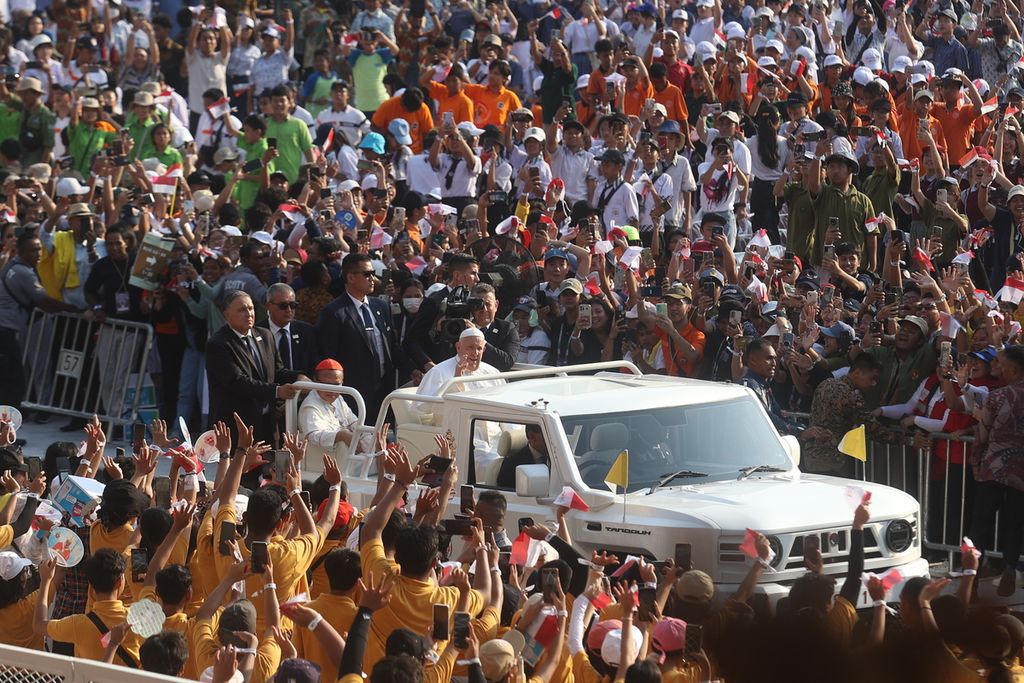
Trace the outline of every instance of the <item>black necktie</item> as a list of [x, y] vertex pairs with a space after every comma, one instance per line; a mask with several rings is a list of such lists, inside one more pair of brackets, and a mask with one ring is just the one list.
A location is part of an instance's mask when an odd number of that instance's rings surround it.
[[359, 307], [360, 314], [364, 324], [365, 329], [375, 356], [377, 356], [378, 362], [381, 362], [381, 350], [378, 345], [375, 326], [370, 308], [368, 304], [364, 304]]
[[254, 337], [251, 335], [245, 338], [247, 346], [256, 366], [259, 379], [264, 379], [265, 375], [261, 357], [256, 346]]
[[283, 328], [279, 330], [279, 341], [278, 346], [283, 366], [287, 369], [292, 369], [292, 363], [288, 333], [287, 329]]

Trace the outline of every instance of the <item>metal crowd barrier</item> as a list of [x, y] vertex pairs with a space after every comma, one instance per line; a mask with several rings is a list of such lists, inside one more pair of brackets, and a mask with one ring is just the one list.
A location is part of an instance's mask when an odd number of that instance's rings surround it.
[[[968, 474], [969, 465], [956, 465], [950, 462], [949, 452], [958, 448], [955, 444], [963, 444], [964, 463], [969, 463], [974, 437], [940, 433], [928, 433], [930, 447], [921, 449], [914, 446], [912, 437], [894, 428], [894, 442], [867, 441], [867, 461], [855, 463], [856, 478], [863, 481], [891, 486], [914, 496], [921, 506], [920, 530], [924, 549], [946, 554], [951, 567], [956, 556], [960, 555], [962, 538], [971, 535], [973, 480]], [[933, 455], [939, 442], [944, 442], [947, 455], [943, 463], [941, 477], [931, 479]], [[986, 550], [986, 555], [999, 557], [999, 516], [997, 512], [992, 532], [993, 546]], [[806, 423], [810, 414], [787, 412], [786, 417]]]
[[0, 683], [92, 683], [98, 681], [105, 683], [136, 683], [151, 681], [155, 683], [176, 681], [180, 683], [180, 679], [124, 667], [7, 645], [0, 645]]
[[28, 380], [24, 407], [44, 412], [88, 419], [95, 413], [101, 421], [113, 425], [125, 425], [136, 421], [153, 333], [149, 324], [109, 319], [102, 323], [69, 313], [44, 313], [36, 308], [31, 317], [23, 339], [23, 360]]

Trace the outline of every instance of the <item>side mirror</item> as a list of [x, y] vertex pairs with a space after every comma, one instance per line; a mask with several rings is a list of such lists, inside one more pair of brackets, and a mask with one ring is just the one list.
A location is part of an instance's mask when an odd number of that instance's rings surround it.
[[545, 497], [549, 495], [549, 470], [547, 465], [539, 464], [517, 466], [516, 471], [516, 494], [521, 497]]
[[783, 445], [794, 467], [798, 467], [800, 463], [801, 453], [801, 446], [797, 437], [792, 435], [781, 436]]

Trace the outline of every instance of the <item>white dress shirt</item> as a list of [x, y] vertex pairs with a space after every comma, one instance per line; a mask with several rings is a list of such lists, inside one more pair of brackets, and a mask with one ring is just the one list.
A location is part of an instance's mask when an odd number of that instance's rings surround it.
[[[603, 231], [605, 235], [614, 227], [628, 225], [635, 225], [639, 216], [639, 208], [636, 196], [630, 184], [617, 180], [610, 184], [602, 177], [597, 183], [591, 201], [597, 208], [601, 208], [601, 200], [606, 191], [610, 193], [610, 197], [605, 204], [602, 216]], [[610, 189], [617, 185], [617, 189]]]

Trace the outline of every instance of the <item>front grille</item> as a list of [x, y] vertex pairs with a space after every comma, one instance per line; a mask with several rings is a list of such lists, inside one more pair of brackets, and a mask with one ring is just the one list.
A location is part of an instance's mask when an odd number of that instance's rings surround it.
[[[803, 559], [805, 539], [814, 536], [819, 539], [824, 566], [847, 562], [850, 546], [850, 527], [837, 528], [811, 531], [800, 534], [784, 534], [775, 536], [781, 544], [783, 559], [776, 558], [773, 564], [778, 571], [801, 569], [805, 566]], [[747, 559], [739, 549], [742, 540], [730, 539], [719, 542], [719, 563], [743, 563]], [[876, 534], [873, 528], [867, 526], [864, 531], [864, 555], [866, 560], [881, 558], [883, 554]]]

